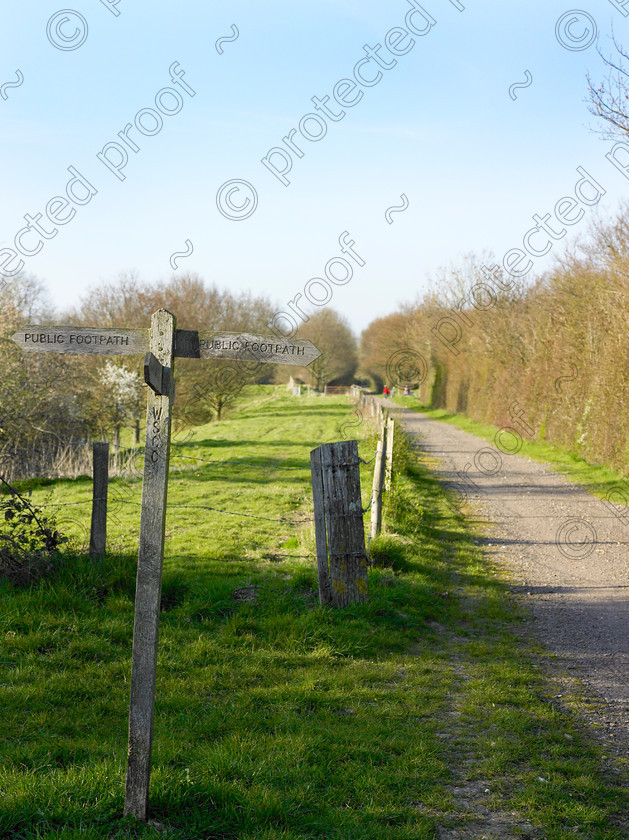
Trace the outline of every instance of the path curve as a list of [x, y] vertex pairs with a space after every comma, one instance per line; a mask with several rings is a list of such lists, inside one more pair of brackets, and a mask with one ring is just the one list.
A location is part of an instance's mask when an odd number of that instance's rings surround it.
[[[583, 684], [588, 695], [597, 702], [596, 723], [603, 727], [603, 740], [615, 751], [629, 748], [629, 530], [604, 502], [543, 464], [515, 454], [504, 454], [490, 443], [453, 426], [400, 407], [389, 400], [382, 400], [427, 454], [440, 462], [433, 471], [453, 488], [454, 507], [465, 501], [478, 519], [494, 523], [484, 548], [496, 563], [505, 566], [531, 610], [538, 637]], [[514, 438], [505, 435], [502, 449], [514, 447]]]

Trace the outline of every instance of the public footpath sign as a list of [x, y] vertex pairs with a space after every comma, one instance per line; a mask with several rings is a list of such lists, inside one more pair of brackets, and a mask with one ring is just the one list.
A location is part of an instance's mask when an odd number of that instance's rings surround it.
[[301, 339], [287, 340], [241, 333], [177, 330], [175, 317], [164, 308], [153, 314], [150, 330], [51, 326], [27, 326], [13, 335], [12, 340], [25, 351], [54, 352], [58, 353], [124, 355], [145, 354], [144, 375], [148, 387], [145, 449], [131, 675], [128, 754], [124, 812], [146, 823], [148, 812], [148, 800], [153, 730], [159, 619], [163, 560], [172, 408], [174, 397], [173, 363], [175, 357], [207, 359], [222, 358], [257, 362], [306, 366], [320, 356], [320, 352], [310, 341]]
[[[303, 339], [288, 340], [233, 332], [175, 330], [173, 355], [177, 357], [206, 359], [211, 358], [225, 358], [246, 361], [307, 366], [319, 356], [320, 352], [310, 341]], [[68, 354], [98, 354], [131, 355], [144, 354], [150, 350], [150, 331], [139, 329], [128, 330], [105, 328], [98, 330], [89, 328], [28, 326], [13, 335], [12, 340], [25, 351], [41, 351]]]

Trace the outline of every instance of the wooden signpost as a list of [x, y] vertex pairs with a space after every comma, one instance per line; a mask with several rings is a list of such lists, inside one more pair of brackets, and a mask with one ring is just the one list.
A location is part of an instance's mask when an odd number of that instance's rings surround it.
[[[145, 359], [145, 374], [151, 370], [150, 359], [155, 359], [152, 375], [158, 382], [148, 380], [146, 435], [137, 575], [131, 675], [128, 759], [124, 812], [144, 821], [147, 817], [151, 751], [152, 747], [162, 569], [163, 563], [172, 403], [172, 374], [176, 328], [175, 316], [165, 310], [159, 310], [152, 317], [149, 353]], [[157, 377], [157, 369], [161, 366], [161, 376]]]
[[129, 725], [129, 742], [124, 813], [145, 822], [147, 818], [154, 712], [158, 637], [165, 527], [172, 404], [174, 399], [173, 361], [175, 357], [194, 358], [221, 358], [270, 363], [306, 366], [319, 357], [320, 352], [310, 341], [302, 339], [287, 340], [242, 333], [177, 330], [175, 317], [164, 308], [153, 314], [150, 330], [37, 326], [27, 326], [11, 337], [25, 351], [85, 354], [145, 355], [144, 372], [148, 387], [146, 434], [132, 657]]

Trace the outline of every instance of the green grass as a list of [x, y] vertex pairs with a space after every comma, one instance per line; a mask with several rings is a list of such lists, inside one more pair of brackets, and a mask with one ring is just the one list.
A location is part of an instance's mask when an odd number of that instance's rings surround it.
[[[371, 542], [370, 603], [338, 611], [318, 607], [312, 524], [245, 519], [207, 511], [169, 510], [160, 632], [150, 826], [122, 820], [138, 507], [120, 504], [110, 530], [110, 553], [101, 563], [70, 553], [54, 578], [20, 590], [0, 584], [0, 836], [15, 838], [155, 838], [259, 840], [437, 840], [437, 826], [454, 829], [457, 837], [476, 836], [499, 819], [523, 826], [514, 838], [618, 840], [627, 836], [625, 787], [602, 770], [600, 755], [569, 712], [558, 707], [544, 675], [541, 652], [522, 639], [522, 616], [505, 583], [489, 568], [466, 521], [450, 509], [442, 488], [400, 436], [396, 441], [395, 476], [385, 511], [388, 532]], [[307, 467], [311, 447], [341, 438], [339, 427], [353, 418], [353, 407], [343, 398], [292, 399], [265, 391], [228, 420], [199, 429], [177, 454], [239, 463], [219, 466], [183, 458], [172, 460], [170, 504], [197, 504], [273, 518], [308, 519], [312, 513], [308, 470], [277, 470], [268, 464]], [[32, 488], [33, 501], [67, 503], [89, 499], [90, 483], [78, 479]], [[129, 501], [139, 500], [140, 480], [113, 483]], [[366, 461], [374, 451], [369, 429], [362, 425], [359, 449]], [[88, 521], [89, 504], [73, 507], [77, 534]], [[368, 503], [371, 466], [363, 468], [363, 503]]]
[[[527, 439], [523, 435], [523, 446], [518, 454], [541, 462], [549, 464], [568, 479], [583, 485], [590, 493], [604, 499], [609, 490], [628, 478], [604, 464], [592, 464], [574, 452], [544, 441]], [[476, 436], [493, 443], [499, 427], [480, 423], [460, 413], [450, 413], [443, 409], [435, 409], [419, 403], [414, 396], [399, 396], [392, 399], [399, 405], [422, 413], [432, 419], [449, 423]]]

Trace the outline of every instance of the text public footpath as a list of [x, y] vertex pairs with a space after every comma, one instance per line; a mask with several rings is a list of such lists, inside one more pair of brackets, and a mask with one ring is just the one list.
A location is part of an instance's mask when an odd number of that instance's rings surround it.
[[208, 351], [226, 350], [239, 351], [266, 352], [280, 354], [305, 355], [305, 347], [301, 347], [293, 345], [251, 342], [244, 340], [207, 340], [201, 339], [199, 343], [200, 349]]
[[55, 344], [65, 344], [67, 339], [67, 344], [106, 345], [129, 345], [129, 336], [112, 336], [96, 334], [91, 335], [75, 334], [71, 334], [67, 336], [63, 334], [37, 333], [24, 333], [24, 343]]

